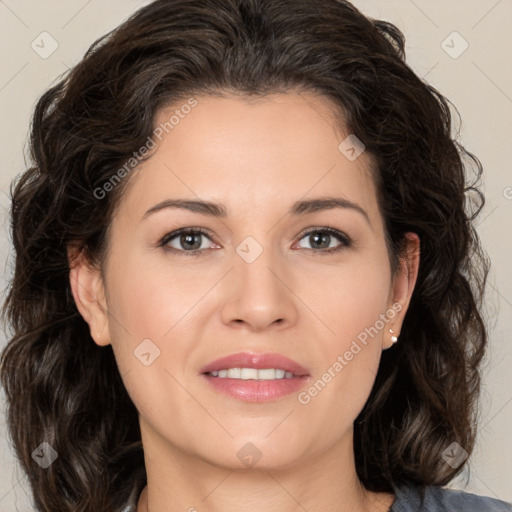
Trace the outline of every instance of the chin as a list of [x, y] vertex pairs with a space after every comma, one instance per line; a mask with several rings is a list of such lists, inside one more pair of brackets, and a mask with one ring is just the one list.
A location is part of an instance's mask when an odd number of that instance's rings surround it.
[[304, 442], [300, 443], [300, 452], [296, 443], [291, 443], [277, 437], [273, 439], [255, 436], [246, 436], [242, 438], [234, 438], [232, 442], [220, 445], [216, 443], [214, 452], [199, 454], [207, 463], [232, 471], [242, 472], [253, 471], [269, 471], [284, 470], [299, 464], [304, 454]]

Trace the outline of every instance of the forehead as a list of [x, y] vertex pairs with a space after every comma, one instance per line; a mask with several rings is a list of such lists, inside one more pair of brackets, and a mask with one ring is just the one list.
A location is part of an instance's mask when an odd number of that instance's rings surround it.
[[[123, 201], [136, 202], [141, 208], [169, 198], [202, 198], [227, 204], [229, 213], [276, 211], [280, 203], [284, 208], [301, 197], [328, 195], [341, 195], [361, 205], [371, 214], [376, 214], [376, 196], [372, 170], [373, 160], [364, 152], [352, 162], [340, 148], [340, 144], [350, 135], [344, 127], [340, 109], [326, 97], [308, 93], [290, 93], [258, 97], [195, 97], [196, 105], [192, 108], [182, 108], [188, 102], [176, 103], [160, 110], [155, 117], [156, 146], [151, 158], [139, 166], [131, 178], [131, 182]], [[138, 208], [133, 204], [132, 211]]]

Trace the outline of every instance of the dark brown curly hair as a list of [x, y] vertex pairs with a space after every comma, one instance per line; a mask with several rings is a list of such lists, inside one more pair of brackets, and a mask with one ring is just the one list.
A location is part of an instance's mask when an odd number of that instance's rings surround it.
[[[402, 482], [444, 485], [460, 472], [444, 462], [440, 453], [455, 440], [470, 454], [475, 442], [481, 363], [488, 340], [480, 309], [489, 264], [473, 226], [485, 200], [477, 187], [483, 166], [452, 135], [451, 103], [412, 71], [405, 61], [404, 35], [390, 22], [368, 18], [346, 0], [157, 0], [141, 8], [119, 27], [94, 42], [81, 61], [37, 100], [30, 135], [31, 166], [12, 183], [12, 241], [15, 251], [15, 267], [2, 315], [12, 331], [1, 358], [1, 382], [7, 397], [7, 423], [17, 457], [28, 477], [38, 512], [114, 511], [124, 505], [135, 482], [146, 478], [137, 412], [120, 377], [111, 346], [101, 347], [93, 342], [86, 322], [78, 312], [70, 288], [67, 248], [76, 243], [92, 264], [101, 266], [108, 247], [107, 229], [129, 179], [129, 175], [101, 199], [95, 194], [152, 134], [158, 110], [192, 95], [238, 94], [259, 95], [295, 90], [311, 91], [329, 98], [345, 113], [338, 120], [362, 141], [376, 162], [375, 175], [391, 260], [396, 263], [404, 251], [404, 232], [416, 232], [421, 240], [421, 260], [417, 282], [398, 345], [383, 353], [376, 381], [367, 403], [355, 422], [354, 446], [358, 476], [367, 490], [388, 492]], [[47, 470], [35, 463], [30, 454], [45, 440], [60, 456]], [[471, 165], [473, 179], [465, 175]]]

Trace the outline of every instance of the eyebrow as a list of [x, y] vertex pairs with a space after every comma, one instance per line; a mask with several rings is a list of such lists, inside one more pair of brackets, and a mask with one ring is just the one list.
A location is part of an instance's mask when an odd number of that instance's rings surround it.
[[[334, 197], [322, 197], [320, 198], [305, 200], [300, 200], [294, 203], [287, 213], [293, 216], [299, 216], [335, 208], [350, 209], [360, 213], [371, 226], [371, 222], [367, 213], [362, 207], [355, 203], [344, 198]], [[223, 218], [227, 217], [227, 210], [224, 205], [210, 201], [182, 199], [167, 199], [157, 204], [146, 211], [142, 218], [142, 221], [152, 214], [167, 208], [183, 209], [194, 212], [215, 217]]]

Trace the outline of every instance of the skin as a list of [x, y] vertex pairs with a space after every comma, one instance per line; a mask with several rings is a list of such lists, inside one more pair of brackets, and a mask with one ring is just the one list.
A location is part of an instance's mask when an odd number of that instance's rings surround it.
[[[158, 143], [151, 158], [134, 171], [110, 226], [108, 251], [102, 273], [78, 256], [69, 275], [75, 300], [98, 346], [112, 345], [123, 381], [138, 411], [149, 483], [139, 498], [138, 512], [191, 511], [233, 512], [346, 511], [387, 511], [395, 496], [366, 491], [357, 478], [353, 453], [353, 423], [371, 392], [382, 351], [392, 346], [390, 327], [398, 337], [417, 276], [419, 261], [419, 237], [407, 235], [407, 256], [400, 261], [400, 271], [392, 276], [384, 235], [384, 229], [370, 168], [372, 161], [368, 152], [350, 162], [337, 146], [349, 134], [334, 123], [334, 106], [325, 96], [292, 92], [253, 99], [238, 97], [197, 97], [198, 105]], [[264, 404], [246, 403], [217, 393], [199, 375], [200, 368], [215, 359], [239, 351], [278, 352], [300, 363], [310, 372], [310, 386], [348, 349], [357, 336], [396, 304], [402, 309], [306, 406], [298, 401], [296, 393]], [[141, 220], [145, 212], [161, 201], [173, 198], [202, 199], [224, 204], [228, 214], [223, 219], [181, 209], [163, 209]], [[363, 208], [368, 218], [352, 208], [334, 208], [295, 217], [286, 213], [294, 201], [328, 196], [344, 197]], [[208, 237], [199, 237], [202, 253], [197, 257], [188, 256], [179, 236], [167, 243], [178, 252], [167, 252], [158, 244], [165, 234], [184, 227], [206, 229]], [[322, 229], [328, 226], [349, 236], [353, 243], [345, 247], [334, 235], [323, 244], [302, 233], [308, 228]], [[247, 263], [235, 250], [248, 235], [254, 238], [264, 251], [253, 263]], [[160, 349], [160, 355], [147, 367], [133, 353], [143, 339], [149, 339]], [[261, 459], [250, 468], [241, 462], [236, 453], [248, 442], [261, 451]], [[168, 120], [175, 107], [159, 111], [155, 125]], [[341, 250], [328, 255], [323, 247], [341, 246]]]

